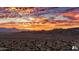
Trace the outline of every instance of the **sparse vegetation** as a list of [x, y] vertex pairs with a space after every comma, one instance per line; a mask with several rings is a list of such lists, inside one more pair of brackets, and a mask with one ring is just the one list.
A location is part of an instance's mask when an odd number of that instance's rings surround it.
[[0, 33], [0, 47], [7, 48], [5, 51], [67, 51], [72, 50], [72, 46], [76, 46], [78, 51], [79, 47], [79, 28], [74, 28], [72, 29], [65, 29], [67, 30], [63, 29], [57, 29], [50, 31], [46, 31], [32, 32], [25, 32], [27, 31], [19, 32], [5, 33]]

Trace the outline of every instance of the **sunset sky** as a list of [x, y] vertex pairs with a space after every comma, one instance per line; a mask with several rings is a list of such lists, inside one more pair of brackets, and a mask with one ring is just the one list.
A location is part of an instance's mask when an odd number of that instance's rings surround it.
[[42, 30], [50, 30], [58, 28], [62, 28], [65, 29], [70, 28], [79, 27], [79, 8], [77, 7], [0, 7], [0, 28], [13, 28], [21, 30], [33, 30], [37, 31]]

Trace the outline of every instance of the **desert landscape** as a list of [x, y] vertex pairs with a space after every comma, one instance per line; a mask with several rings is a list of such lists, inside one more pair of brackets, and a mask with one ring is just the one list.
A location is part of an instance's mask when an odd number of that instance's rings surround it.
[[[49, 31], [39, 31], [35, 32], [37, 31], [33, 32], [35, 31], [29, 32], [31, 31], [27, 32], [25, 31], [19, 32], [14, 32], [6, 33], [8, 32], [4, 33], [0, 33], [0, 47], [1, 49], [0, 50], [5, 51], [78, 51], [79, 49], [79, 28], [73, 28], [71, 29], [56, 29], [52, 31], [53, 30]], [[75, 47], [75, 48], [72, 47], [76, 46]]]
[[0, 51], [79, 51], [79, 7], [0, 7]]

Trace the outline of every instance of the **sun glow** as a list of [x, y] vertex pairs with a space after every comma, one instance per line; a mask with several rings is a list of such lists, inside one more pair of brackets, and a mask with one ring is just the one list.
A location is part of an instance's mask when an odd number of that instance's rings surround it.
[[[44, 31], [52, 30], [58, 28], [56, 29], [60, 28], [64, 29], [76, 27], [79, 27], [79, 20], [74, 20], [70, 22], [71, 21], [63, 22], [52, 22], [46, 21], [47, 19], [44, 20], [43, 18], [41, 19], [35, 18], [37, 19], [31, 18], [31, 22], [20, 22], [16, 23], [14, 21], [13, 23], [11, 22], [0, 24], [0, 28], [15, 28], [21, 30], [28, 30], [37, 31], [46, 30]], [[33, 19], [33, 20], [32, 21], [32, 19]], [[42, 21], [42, 19], [43, 19], [43, 20]], [[38, 21], [37, 22], [37, 20], [38, 20]], [[35, 21], [35, 22], [34, 23], [34, 21]]]
[[[35, 12], [38, 10], [34, 8], [17, 8], [13, 7], [11, 8], [7, 8], [5, 9], [13, 13], [14, 12], [15, 12], [21, 16], [17, 17], [11, 17], [10, 13], [11, 14], [10, 12], [9, 16], [7, 13], [7, 15], [3, 14], [0, 14], [0, 17], [4, 17], [2, 18], [0, 18], [0, 28], [15, 28], [19, 30], [24, 30], [28, 31], [26, 30], [33, 31], [39, 31], [43, 30], [47, 31], [55, 29], [59, 29], [60, 28], [65, 29], [79, 27], [79, 13], [71, 12], [61, 13], [57, 16], [56, 16], [50, 20], [53, 20], [51, 21], [47, 18], [42, 16], [34, 17], [29, 16], [27, 20], [27, 18], [23, 18], [23, 14], [25, 16]], [[69, 18], [65, 18], [63, 16], [72, 17], [75, 19], [73, 20], [67, 20]], [[61, 14], [61, 18], [60, 16]], [[63, 20], [64, 18], [65, 20]]]

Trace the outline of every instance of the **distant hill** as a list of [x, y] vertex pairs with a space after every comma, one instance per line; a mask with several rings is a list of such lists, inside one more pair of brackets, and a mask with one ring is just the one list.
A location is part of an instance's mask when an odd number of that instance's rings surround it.
[[[2, 33], [0, 33], [0, 38], [2, 38], [2, 39], [9, 39], [10, 38], [10, 39], [13, 38], [13, 39], [66, 39], [66, 40], [68, 39], [70, 40], [71, 39], [72, 40], [73, 39], [73, 40], [76, 39], [75, 37], [77, 37], [77, 40], [79, 38], [79, 28], [71, 28], [71, 29], [55, 29], [50, 31], [18, 31], [17, 29], [5, 29], [5, 28], [2, 28], [0, 29], [0, 32], [2, 32]], [[8, 33], [9, 31], [10, 33]], [[7, 32], [7, 33], [6, 33]], [[3, 33], [3, 34], [2, 34]], [[7, 34], [7, 35], [6, 34]], [[66, 38], [67, 38], [67, 39]]]
[[18, 32], [20, 31], [14, 28], [0, 28], [0, 32]]

